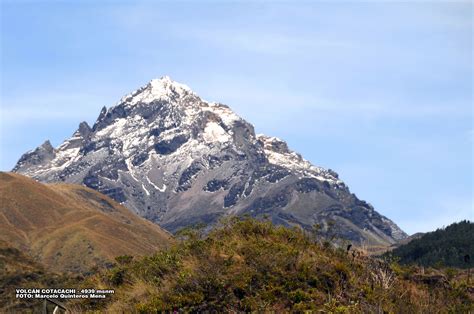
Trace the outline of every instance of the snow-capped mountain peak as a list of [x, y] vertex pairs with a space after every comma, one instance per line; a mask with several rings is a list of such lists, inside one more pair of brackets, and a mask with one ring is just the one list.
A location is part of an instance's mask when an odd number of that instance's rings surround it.
[[380, 215], [367, 203], [358, 199], [349, 190], [334, 171], [312, 165], [299, 154], [289, 149], [287, 144], [278, 138], [255, 134], [253, 126], [233, 112], [228, 106], [203, 100], [184, 84], [178, 83], [165, 76], [149, 83], [124, 97], [113, 107], [102, 109], [92, 128], [83, 122], [74, 134], [55, 149], [47, 143], [23, 155], [13, 170], [46, 182], [63, 181], [83, 184], [108, 195], [137, 213], [172, 231], [200, 222], [214, 224], [222, 215], [247, 214], [258, 217], [268, 214], [275, 223], [290, 225], [297, 224], [309, 230], [314, 223], [326, 223], [330, 220], [336, 220], [341, 226], [341, 235], [349, 239], [377, 243], [390, 243], [404, 236], [403, 232], [386, 218]]
[[187, 86], [172, 80], [169, 76], [164, 76], [159, 79], [152, 79], [149, 83], [142, 87], [132, 93], [125, 96], [121, 99], [120, 103], [127, 103], [127, 105], [132, 106], [138, 103], [143, 103], [145, 104], [160, 100], [170, 100], [178, 98], [182, 98], [189, 95], [196, 96], [192, 90]]

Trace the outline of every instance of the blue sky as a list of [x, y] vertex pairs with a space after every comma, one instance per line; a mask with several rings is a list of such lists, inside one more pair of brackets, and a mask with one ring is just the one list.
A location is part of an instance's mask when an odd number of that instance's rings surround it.
[[256, 127], [257, 132], [279, 137], [287, 141], [290, 147], [315, 164], [336, 170], [355, 194], [374, 205], [377, 210], [392, 219], [409, 233], [432, 230], [462, 219], [473, 219], [473, 46], [473, 8], [471, 2], [357, 2], [237, 2], [75, 1], [3, 1], [1, 5], [1, 97], [0, 170], [10, 170], [22, 154], [49, 139], [56, 146], [72, 134], [81, 121], [94, 122], [102, 106], [112, 106], [124, 95], [152, 79], [166, 75], [189, 86], [205, 99], [227, 104]]

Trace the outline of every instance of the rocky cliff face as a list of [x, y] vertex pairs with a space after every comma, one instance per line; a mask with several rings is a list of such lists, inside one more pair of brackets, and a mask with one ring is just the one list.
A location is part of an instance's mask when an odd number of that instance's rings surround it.
[[277, 224], [301, 226], [308, 229], [318, 222], [326, 231], [330, 221], [339, 235], [350, 240], [380, 244], [393, 243], [407, 236], [393, 222], [377, 213], [371, 205], [358, 199], [338, 177], [335, 172], [312, 165], [298, 154], [290, 150], [285, 142], [279, 139], [255, 134], [253, 126], [238, 116], [226, 105], [205, 101], [184, 85], [165, 77], [153, 81], [124, 97], [114, 106], [108, 109], [104, 107], [92, 128], [83, 121], [73, 136], [54, 149], [48, 141], [36, 149], [23, 155], [13, 170], [45, 182], [63, 181], [82, 184], [106, 194], [142, 216], [173, 232], [183, 227], [198, 223], [213, 224], [222, 216], [248, 214], [255, 217], [268, 217]]

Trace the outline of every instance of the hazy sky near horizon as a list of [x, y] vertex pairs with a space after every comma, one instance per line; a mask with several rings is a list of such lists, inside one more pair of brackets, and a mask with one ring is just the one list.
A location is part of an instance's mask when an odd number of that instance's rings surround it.
[[204, 99], [227, 104], [256, 127], [256, 132], [279, 137], [287, 141], [290, 147], [315, 164], [335, 170], [357, 196], [367, 201], [409, 233], [432, 230], [462, 219], [474, 220], [473, 197], [473, 8], [471, 2], [426, 1], [384, 2], [359, 1], [311, 2], [224, 2], [198, 1], [190, 2], [116, 1], [3, 1], [1, 5], [1, 50], [0, 171], [10, 171], [20, 156], [49, 138], [55, 147], [71, 135], [83, 119], [93, 125], [102, 106], [112, 106], [124, 95], [156, 78], [166, 75], [189, 86]]

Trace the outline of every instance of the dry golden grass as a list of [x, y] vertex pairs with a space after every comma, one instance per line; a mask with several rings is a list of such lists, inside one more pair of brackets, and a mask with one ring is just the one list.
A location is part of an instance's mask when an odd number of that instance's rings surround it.
[[121, 255], [141, 255], [150, 254], [167, 246], [171, 241], [171, 235], [156, 225], [139, 217], [111, 199], [93, 190], [82, 186], [66, 184], [43, 184], [21, 175], [10, 173], [0, 173], [0, 239], [5, 241], [10, 245], [18, 248], [37, 258], [49, 269], [57, 271], [72, 271], [77, 272], [86, 271], [95, 266], [101, 266]]

